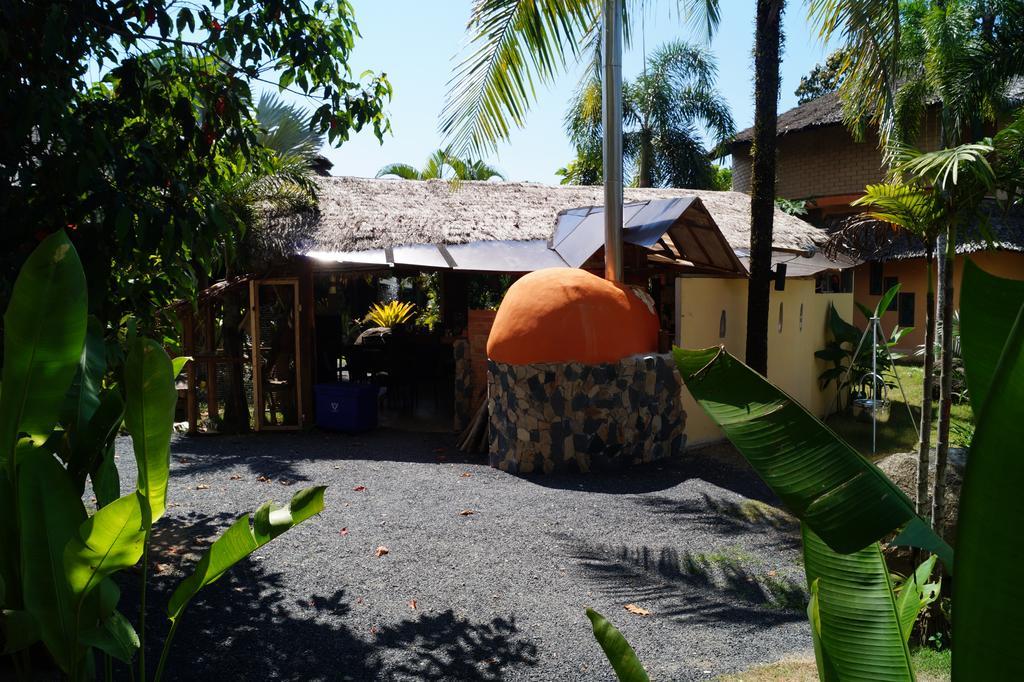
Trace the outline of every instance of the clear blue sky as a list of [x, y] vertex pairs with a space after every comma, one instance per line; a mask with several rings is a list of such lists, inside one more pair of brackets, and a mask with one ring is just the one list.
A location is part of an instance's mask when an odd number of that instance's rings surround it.
[[[351, 64], [356, 75], [367, 69], [387, 72], [395, 91], [389, 110], [393, 130], [380, 145], [370, 131], [362, 132], [340, 148], [324, 150], [334, 164], [333, 174], [372, 177], [381, 166], [391, 162], [405, 162], [420, 166], [441, 141], [438, 121], [452, 68], [465, 45], [465, 26], [470, 10], [470, 0], [390, 0], [353, 0], [362, 38], [358, 40]], [[510, 179], [555, 183], [554, 171], [574, 156], [561, 127], [566, 104], [578, 83], [583, 66], [573, 64], [557, 82], [538, 91], [538, 100], [530, 114], [525, 128], [514, 132], [511, 141], [489, 160]], [[754, 0], [722, 0], [723, 12], [721, 28], [710, 45], [719, 65], [719, 87], [730, 105], [738, 130], [751, 125], [753, 119], [752, 50], [754, 35]], [[782, 73], [780, 112], [796, 104], [793, 92], [803, 76], [827, 53], [807, 23], [804, 3], [790, 2], [784, 25], [786, 42]], [[660, 0], [646, 13], [644, 35], [648, 52], [665, 41], [680, 39], [699, 41], [702, 37], [677, 17], [675, 0]], [[642, 60], [640, 33], [637, 29], [632, 48], [624, 57], [624, 77], [628, 79], [640, 71]]]

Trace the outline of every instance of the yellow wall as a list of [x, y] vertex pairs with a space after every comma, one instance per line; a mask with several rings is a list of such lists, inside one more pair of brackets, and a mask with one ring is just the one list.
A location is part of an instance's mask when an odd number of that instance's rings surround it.
[[[903, 260], [894, 260], [883, 263], [883, 277], [898, 277], [902, 293], [915, 293], [915, 318], [913, 331], [904, 336], [898, 349], [905, 352], [911, 352], [924, 342], [925, 316], [925, 302], [927, 291], [927, 270], [923, 257]], [[996, 276], [1014, 279], [1024, 279], [1024, 253], [1001, 251], [983, 251], [968, 256], [982, 269]], [[865, 263], [855, 268], [854, 281], [854, 295], [856, 300], [871, 309], [875, 307], [880, 297], [870, 295], [870, 265]], [[954, 306], [959, 308], [959, 294], [964, 263], [964, 256], [957, 256], [954, 269]], [[882, 325], [884, 333], [889, 334], [898, 323], [898, 312], [895, 310], [882, 314]], [[863, 328], [868, 322], [860, 311], [856, 310], [853, 318], [844, 318]]]
[[[829, 365], [814, 357], [814, 352], [825, 347], [828, 303], [832, 302], [844, 319], [851, 319], [854, 307], [852, 294], [816, 294], [814, 279], [790, 278], [783, 292], [772, 291], [769, 318], [769, 378], [814, 414], [824, 417], [835, 403], [833, 388], [824, 393], [818, 389], [817, 377]], [[679, 278], [677, 296], [680, 303], [680, 345], [685, 348], [701, 348], [723, 344], [731, 354], [743, 360], [745, 354], [747, 283], [744, 279], [696, 278]], [[684, 387], [683, 404], [687, 414], [686, 431], [689, 445], [722, 439], [722, 434]], [[726, 333], [724, 338], [719, 337], [721, 313], [726, 313]], [[783, 310], [781, 332], [779, 326], [779, 303]], [[800, 312], [803, 305], [802, 324]]]

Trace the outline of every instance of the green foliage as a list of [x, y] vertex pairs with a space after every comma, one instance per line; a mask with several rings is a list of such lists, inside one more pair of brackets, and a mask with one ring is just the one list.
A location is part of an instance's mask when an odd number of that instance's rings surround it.
[[803, 201], [786, 199], [778, 196], [775, 200], [775, 206], [787, 214], [799, 217], [807, 214], [807, 202]]
[[722, 165], [714, 165], [713, 168], [714, 173], [711, 184], [711, 189], [719, 191], [732, 191], [732, 181], [733, 173], [731, 167]]
[[620, 682], [648, 682], [649, 677], [628, 642], [612, 624], [600, 614], [592, 609], [588, 608], [586, 614], [591, 621], [594, 635], [612, 666]]
[[803, 104], [838, 90], [845, 78], [844, 63], [847, 59], [848, 48], [841, 48], [833, 51], [827, 56], [824, 64], [817, 64], [808, 75], [801, 77], [799, 85], [794, 93], [798, 100], [798, 104]]
[[[165, 511], [171, 429], [176, 398], [173, 379], [185, 360], [172, 361], [155, 341], [129, 335], [122, 385], [109, 384], [96, 329], [86, 334], [85, 278], [75, 250], [62, 231], [45, 239], [27, 261], [7, 313], [0, 422], [8, 430], [0, 452], [0, 619], [5, 653], [18, 656], [19, 671], [31, 679], [31, 659], [24, 650], [40, 641], [62, 672], [71, 680], [92, 679], [95, 671], [94, 650], [129, 663], [143, 644], [129, 621], [115, 610], [120, 594], [110, 576], [137, 565], [147, 550], [152, 527]], [[322, 509], [323, 487], [299, 491], [289, 507], [280, 509], [268, 504], [257, 510], [253, 541], [259, 547]], [[137, 488], [121, 498], [114, 468], [111, 443], [123, 419], [133, 441], [138, 467]], [[218, 549], [219, 559], [199, 564], [203, 579], [186, 581], [172, 624], [172, 630], [185, 604], [203, 587], [248, 553], [236, 553], [226, 562]], [[90, 514], [83, 503], [82, 490], [86, 476], [92, 479], [100, 509]], [[233, 544], [240, 531], [231, 529], [231, 539], [213, 545], [219, 549]], [[146, 679], [146, 669], [140, 653], [139, 678]], [[144, 606], [140, 614], [139, 631], [145, 633]], [[146, 587], [146, 564], [142, 566], [143, 601]]]
[[339, 145], [358, 129], [371, 126], [380, 138], [389, 128], [383, 109], [392, 89], [383, 75], [354, 78], [347, 66], [358, 34], [350, 2], [232, 0], [185, 5], [167, 0], [140, 2], [46, 2], [31, 0], [0, 7], [0, 85], [8, 101], [19, 103], [5, 119], [0, 148], [0, 218], [7, 232], [7, 247], [0, 258], [0, 306], [5, 304], [17, 271], [33, 247], [49, 233], [67, 226], [89, 276], [90, 310], [107, 326], [117, 324], [126, 313], [135, 312], [146, 329], [168, 302], [194, 292], [198, 277], [217, 273], [233, 256], [246, 225], [220, 190], [240, 175], [274, 171], [275, 157], [261, 144], [253, 110], [253, 87], [263, 82], [311, 97], [317, 104], [310, 121], [312, 129]]
[[[722, 144], [735, 133], [735, 127], [727, 104], [715, 87], [717, 64], [710, 52], [681, 41], [664, 44], [651, 54], [643, 74], [623, 85], [623, 163], [633, 176], [632, 184], [643, 187], [659, 186], [713, 188], [719, 176], [697, 132], [699, 124], [705, 127], [717, 144]], [[592, 180], [591, 171], [601, 167], [602, 113], [602, 88], [599, 73], [594, 73], [583, 83], [571, 103], [565, 117], [566, 132], [576, 148], [577, 158], [563, 171], [567, 181], [571, 172], [581, 180]], [[595, 184], [590, 181], [564, 184]]]
[[378, 327], [395, 327], [411, 320], [415, 315], [414, 310], [415, 306], [411, 303], [394, 300], [386, 303], [374, 303], [363, 319], [363, 323]]

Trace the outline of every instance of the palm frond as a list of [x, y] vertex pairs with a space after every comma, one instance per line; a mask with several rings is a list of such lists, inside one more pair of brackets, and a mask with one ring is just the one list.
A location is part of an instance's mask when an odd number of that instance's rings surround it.
[[521, 126], [535, 95], [535, 84], [550, 82], [565, 65], [567, 55], [577, 56], [581, 40], [593, 28], [597, 16], [595, 0], [475, 0], [468, 26], [471, 37], [471, 52], [455, 69], [441, 117], [441, 131], [457, 152], [482, 156], [496, 148], [498, 142], [507, 140], [512, 125]]
[[279, 155], [288, 155], [304, 157], [310, 165], [316, 155], [325, 142], [325, 138], [310, 127], [310, 113], [301, 107], [285, 102], [273, 94], [263, 93], [256, 104], [255, 116], [259, 129], [257, 138], [261, 145]]
[[399, 163], [393, 163], [385, 166], [378, 170], [375, 177], [379, 178], [387, 176], [393, 176], [404, 179], [411, 180], [418, 180], [423, 179], [419, 170], [409, 164]]
[[883, 139], [887, 139], [892, 126], [895, 93], [899, 74], [900, 26], [900, 0], [808, 0], [808, 10], [810, 22], [817, 27], [820, 38], [826, 43], [835, 38], [854, 48], [847, 51], [843, 66], [846, 77], [840, 87], [844, 103], [844, 118], [853, 129], [860, 129], [865, 118], [879, 126]]

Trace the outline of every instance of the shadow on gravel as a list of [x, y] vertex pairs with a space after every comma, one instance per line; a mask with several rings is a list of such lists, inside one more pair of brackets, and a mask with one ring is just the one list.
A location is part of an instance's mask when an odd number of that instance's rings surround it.
[[473, 624], [449, 610], [437, 615], [423, 615], [417, 620], [407, 620], [396, 626], [383, 628], [378, 632], [375, 644], [395, 651], [399, 660], [386, 671], [389, 676], [406, 676], [420, 680], [500, 680], [506, 677], [510, 668], [534, 667], [537, 663], [537, 648], [531, 643], [518, 640], [519, 632], [514, 619], [495, 618], [489, 623]]
[[729, 444], [717, 444], [684, 451], [678, 458], [636, 465], [619, 469], [581, 473], [563, 473], [547, 475], [523, 475], [525, 479], [541, 487], [608, 494], [639, 494], [663, 491], [691, 479], [699, 479], [747, 497], [771, 502], [775, 497], [745, 460]]
[[367, 433], [351, 435], [320, 431], [267, 433], [232, 436], [177, 437], [172, 443], [172, 475], [199, 475], [239, 467], [247, 468], [257, 477], [295, 481], [308, 481], [296, 465], [313, 460], [347, 461], [352, 460], [440, 464], [447, 463], [486, 463], [486, 457], [460, 452], [454, 445], [454, 436], [449, 434], [407, 432], [381, 428]]
[[[221, 579], [208, 587], [187, 607], [179, 626], [165, 674], [166, 680], [374, 680], [378, 679], [471, 680], [502, 680], [511, 669], [537, 665], [536, 647], [521, 638], [514, 620], [500, 618], [478, 623], [456, 616], [450, 611], [439, 614], [417, 614], [399, 623], [356, 633], [345, 624], [354, 602], [342, 588], [328, 595], [314, 595], [297, 600], [288, 594], [288, 574], [266, 570], [257, 558], [263, 550], [238, 564]], [[165, 518], [154, 533], [148, 596], [147, 666], [153, 676], [167, 630], [166, 605], [178, 582], [189, 573], [211, 539], [234, 520], [234, 514], [192, 515], [182, 518]], [[121, 575], [122, 598], [118, 608], [137, 624], [139, 573]], [[128, 679], [127, 669], [115, 670], [115, 679]]]
[[734, 536], [740, 534], [758, 534], [760, 538], [769, 540], [780, 548], [796, 550], [801, 547], [800, 528], [799, 521], [783, 510], [765, 502], [754, 499], [735, 500], [703, 493], [700, 499], [677, 499], [658, 495], [639, 497], [634, 501], [646, 512], [669, 515], [679, 522], [699, 525], [722, 536]]
[[586, 577], [595, 583], [605, 595], [622, 604], [635, 603], [657, 615], [688, 623], [729, 623], [757, 628], [805, 620], [806, 591], [802, 582], [767, 571], [753, 569], [754, 557], [745, 555], [741, 550], [727, 550], [701, 554], [662, 548], [596, 545], [582, 543], [575, 546], [572, 555], [580, 564]]

